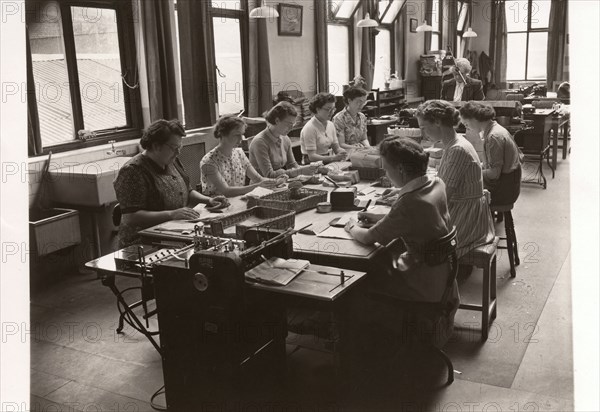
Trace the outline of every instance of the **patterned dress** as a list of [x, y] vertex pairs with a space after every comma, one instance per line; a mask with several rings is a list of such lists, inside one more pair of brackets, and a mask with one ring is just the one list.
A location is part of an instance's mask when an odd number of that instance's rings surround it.
[[495, 235], [492, 217], [489, 208], [488, 200], [483, 191], [482, 169], [477, 155], [472, 145], [463, 136], [458, 136], [446, 145], [438, 171], [438, 175], [452, 192], [451, 197], [447, 199], [452, 223], [457, 229], [457, 239], [458, 243], [457, 254], [460, 257], [476, 247], [492, 242]]
[[348, 145], [356, 145], [367, 139], [367, 119], [365, 115], [359, 112], [355, 118], [345, 109], [334, 116], [333, 120], [336, 130], [338, 141], [344, 140], [344, 143]]
[[[174, 210], [188, 205], [188, 198], [191, 188], [188, 177], [179, 159], [165, 168], [161, 167], [146, 155], [140, 153], [127, 162], [120, 170], [113, 184], [120, 207], [123, 214], [133, 213], [141, 210], [156, 211]], [[123, 221], [119, 226], [119, 246], [122, 248], [135, 243], [139, 243], [140, 239], [137, 232], [147, 227], [129, 225]]]
[[251, 166], [250, 162], [241, 148], [235, 148], [228, 158], [216, 147], [203, 157], [200, 163], [201, 181], [203, 194], [210, 196], [218, 195], [217, 188], [206, 178], [209, 176], [219, 174], [228, 185], [234, 187], [240, 187], [245, 185], [247, 169]]

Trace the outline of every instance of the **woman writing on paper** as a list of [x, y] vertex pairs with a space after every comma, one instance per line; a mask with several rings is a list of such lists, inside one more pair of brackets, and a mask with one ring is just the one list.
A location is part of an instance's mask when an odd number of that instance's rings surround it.
[[123, 217], [119, 226], [119, 244], [121, 248], [139, 242], [138, 231], [170, 220], [184, 220], [197, 218], [199, 214], [190, 207], [200, 203], [217, 205], [225, 199], [220, 196], [210, 198], [199, 193], [191, 188], [189, 178], [178, 158], [182, 145], [182, 139], [185, 135], [185, 130], [178, 120], [159, 120], [152, 123], [144, 132], [139, 144], [144, 150], [126, 163], [120, 170], [113, 184]]
[[[201, 179], [203, 193], [208, 195], [219, 194], [230, 197], [246, 194], [259, 186], [267, 188], [273, 188], [284, 182], [287, 176], [283, 175], [278, 180], [262, 177], [250, 163], [244, 152], [239, 146], [242, 141], [246, 127], [245, 123], [240, 117], [228, 116], [219, 119], [214, 128], [214, 135], [219, 141], [218, 145], [203, 157], [200, 163]], [[251, 183], [245, 186], [246, 177], [250, 179]]]

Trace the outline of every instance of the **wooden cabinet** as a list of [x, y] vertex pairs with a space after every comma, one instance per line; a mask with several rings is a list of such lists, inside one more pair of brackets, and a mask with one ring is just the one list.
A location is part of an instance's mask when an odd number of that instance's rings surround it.
[[405, 102], [405, 92], [404, 88], [399, 88], [395, 89], [374, 89], [376, 99], [376, 103], [378, 108], [378, 116], [384, 115], [388, 115], [393, 114], [395, 110], [400, 109]]
[[441, 99], [442, 78], [441, 76], [421, 76], [421, 93], [425, 100]]

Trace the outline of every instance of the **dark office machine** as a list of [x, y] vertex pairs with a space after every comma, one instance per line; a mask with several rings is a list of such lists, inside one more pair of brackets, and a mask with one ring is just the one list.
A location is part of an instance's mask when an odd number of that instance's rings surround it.
[[[167, 406], [169, 411], [190, 411], [207, 402], [221, 402], [240, 392], [243, 381], [253, 381], [258, 376], [269, 375], [276, 379], [285, 368], [285, 351], [286, 323], [284, 306], [275, 298], [259, 291], [244, 287], [246, 271], [272, 256], [287, 258], [292, 256], [291, 232], [271, 231], [254, 229], [246, 232], [244, 251], [232, 244], [226, 238], [222, 243], [206, 249], [190, 248], [185, 252], [160, 262], [152, 268], [158, 319], [160, 327], [160, 340]], [[263, 373], [257, 375], [259, 368]]]

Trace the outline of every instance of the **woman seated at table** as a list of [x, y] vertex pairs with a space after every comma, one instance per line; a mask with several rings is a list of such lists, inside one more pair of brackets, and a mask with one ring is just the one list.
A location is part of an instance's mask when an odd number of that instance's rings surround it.
[[[367, 212], [358, 212], [360, 222], [375, 223], [371, 228], [360, 227], [365, 223], [358, 223], [351, 218], [345, 229], [356, 240], [365, 244], [379, 243], [385, 245], [398, 238], [403, 241], [406, 251], [400, 257], [398, 264], [399, 271], [394, 271], [391, 275], [374, 270], [369, 291], [378, 295], [385, 295], [402, 300], [409, 300], [439, 302], [444, 292], [449, 274], [449, 266], [445, 260], [441, 263], [430, 265], [425, 259], [423, 252], [426, 247], [449, 233], [452, 227], [447, 205], [445, 184], [438, 178], [426, 175], [429, 156], [417, 142], [409, 138], [387, 137], [379, 146], [384, 168], [389, 179], [399, 189], [397, 198], [389, 211], [380, 207]], [[397, 309], [385, 307], [368, 299], [360, 304], [365, 305], [365, 316], [375, 322], [386, 327], [399, 323], [402, 319], [397, 319]], [[459, 304], [457, 284], [449, 301], [453, 304], [454, 309], [448, 318], [447, 329], [437, 337], [444, 341], [451, 333], [455, 311]], [[392, 262], [378, 261], [377, 264], [388, 265]]]
[[454, 128], [459, 122], [459, 113], [451, 103], [441, 100], [431, 100], [419, 105], [416, 115], [424, 136], [434, 142], [441, 140], [444, 150], [438, 169], [438, 176], [444, 181], [451, 219], [457, 230], [457, 239], [458, 243], [457, 254], [460, 257], [476, 247], [492, 242], [494, 238], [494, 227], [487, 199], [483, 190], [483, 181], [481, 165], [477, 154], [473, 146], [463, 137], [457, 134]]
[[455, 61], [456, 65], [452, 69], [453, 78], [443, 82], [442, 85], [441, 98], [448, 101], [455, 101], [453, 102], [476, 100], [484, 100], [484, 95], [482, 82], [476, 79], [472, 79], [469, 75], [472, 69], [470, 62], [465, 58], [457, 58]]
[[[226, 116], [219, 119], [214, 128], [214, 137], [219, 140], [218, 145], [203, 157], [200, 164], [202, 192], [210, 196], [217, 194], [232, 197], [245, 194], [257, 187], [273, 188], [284, 182], [287, 176], [282, 175], [279, 180], [263, 178], [250, 163], [244, 152], [239, 146], [242, 141], [246, 128], [246, 124], [241, 118], [233, 116]], [[250, 179], [251, 183], [245, 186], [246, 177]]]
[[158, 120], [150, 125], [144, 132], [140, 142], [143, 151], [131, 159], [119, 170], [118, 175], [113, 184], [123, 217], [119, 226], [119, 246], [123, 247], [140, 242], [137, 231], [171, 220], [184, 220], [197, 218], [199, 214], [191, 208], [198, 203], [213, 205], [221, 201], [222, 196], [211, 198], [201, 194], [191, 188], [189, 178], [177, 156], [182, 148], [182, 138], [186, 133], [179, 120]]
[[339, 144], [343, 149], [350, 150], [358, 149], [366, 147], [370, 147], [367, 136], [367, 118], [361, 111], [365, 105], [367, 100], [367, 93], [364, 89], [356, 87], [349, 87], [343, 94], [344, 102], [346, 106], [342, 111], [335, 115], [333, 119]]
[[292, 149], [292, 144], [290, 139], [287, 135], [290, 131], [296, 119], [297, 113], [292, 104], [284, 101], [279, 103], [269, 110], [265, 117], [267, 122], [267, 127], [253, 138], [249, 148], [250, 158], [251, 165], [263, 176], [270, 178], [275, 178], [285, 174], [290, 177], [294, 177], [302, 174], [311, 175], [317, 171], [317, 166], [299, 166], [295, 160]]
[[[305, 158], [304, 163], [308, 157], [308, 162], [323, 161], [325, 164], [337, 161], [342, 161], [346, 158], [347, 154], [339, 145], [334, 124], [329, 120], [332, 114], [335, 110], [335, 96], [331, 94], [322, 92], [314, 96], [309, 103], [309, 109], [314, 115], [305, 125], [301, 132], [301, 151]], [[330, 150], [335, 154], [329, 154]]]
[[492, 107], [478, 102], [468, 102], [459, 110], [462, 123], [468, 128], [481, 135], [484, 143], [483, 181], [484, 187], [491, 192], [491, 204], [513, 204], [518, 195], [521, 177], [521, 162], [519, 149], [510, 133], [494, 120], [496, 114]]

